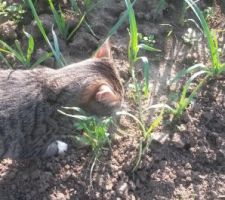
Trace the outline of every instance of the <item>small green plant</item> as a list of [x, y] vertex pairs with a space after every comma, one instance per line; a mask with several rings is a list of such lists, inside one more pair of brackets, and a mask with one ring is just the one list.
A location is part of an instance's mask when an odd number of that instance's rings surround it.
[[[56, 23], [59, 31], [64, 39], [68, 41], [69, 40], [72, 38], [81, 25], [85, 17], [85, 14], [82, 16], [78, 24], [74, 27], [75, 28], [71, 31], [70, 32], [69, 25], [66, 21], [65, 15], [64, 14], [61, 8], [62, 7], [59, 7], [59, 11], [57, 11], [52, 1], [53, 0], [48, 0], [50, 7], [50, 8], [52, 12]], [[75, 6], [77, 4], [73, 4], [71, 5]]]
[[50, 48], [59, 66], [62, 67], [66, 65], [65, 59], [64, 58], [59, 48], [58, 40], [56, 35], [52, 27], [53, 38], [54, 40], [54, 44], [53, 46], [49, 39], [44, 28], [42, 23], [39, 17], [33, 4], [32, 0], [26, 0], [27, 5], [29, 6], [36, 22], [39, 29], [44, 39]]
[[[126, 115], [132, 118], [139, 124], [142, 134], [140, 142], [140, 148], [139, 152], [135, 166], [132, 170], [136, 170], [140, 162], [141, 158], [145, 151], [148, 147], [151, 140], [151, 136], [153, 131], [159, 126], [163, 118], [164, 106], [161, 106], [162, 110], [159, 116], [154, 120], [150, 126], [145, 124], [142, 105], [141, 101], [143, 94], [146, 98], [149, 94], [149, 72], [150, 66], [147, 57], [141, 57], [138, 55], [140, 49], [159, 52], [160, 50], [153, 48], [151, 44], [152, 38], [146, 38], [147, 40], [143, 41], [144, 37], [140, 38], [140, 34], [138, 34], [138, 30], [134, 11], [130, 0], [125, 0], [125, 2], [127, 9], [129, 20], [129, 30], [130, 38], [128, 50], [128, 56], [130, 68], [130, 72], [134, 83], [135, 93], [136, 93], [135, 98], [138, 105], [138, 113], [139, 117], [138, 118], [133, 115], [129, 113], [123, 112], [117, 114], [122, 115]], [[135, 71], [135, 65], [137, 61], [141, 61], [143, 65], [144, 82], [140, 83], [136, 76]], [[143, 43], [139, 43], [139, 39], [141, 39]]]
[[[136, 92], [137, 102], [141, 101], [140, 100], [141, 95], [141, 91], [143, 91], [146, 97], [149, 93], [149, 70], [150, 66], [147, 57], [139, 57], [138, 54], [140, 49], [143, 49], [149, 51], [161, 51], [143, 43], [139, 44], [138, 30], [134, 11], [131, 4], [130, 0], [125, 0], [126, 5], [128, 13], [130, 26], [129, 28], [130, 36], [130, 40], [128, 50], [128, 56], [130, 67], [130, 72], [132, 76], [134, 83]], [[144, 80], [145, 81], [141, 84], [139, 83], [136, 77], [134, 67], [135, 69], [135, 63], [140, 60], [143, 64]]]
[[150, 125], [145, 125], [147, 124], [136, 117], [136, 116], [130, 113], [123, 111], [118, 112], [115, 114], [120, 115], [124, 115], [129, 117], [133, 119], [139, 126], [142, 133], [142, 137], [140, 139], [139, 151], [133, 170], [134, 172], [138, 167], [140, 163], [142, 157], [145, 153], [149, 146], [152, 140], [152, 135], [154, 130], [157, 129], [163, 120], [163, 116], [166, 111], [172, 113], [175, 111], [169, 106], [165, 104], [157, 104], [152, 106], [145, 110], [145, 112], [149, 112], [149, 110], [155, 109], [160, 111], [159, 115], [154, 119]]
[[[25, 36], [28, 38], [27, 50], [25, 52], [22, 48], [21, 43], [17, 40], [15, 40], [15, 48], [11, 47], [6, 43], [4, 41], [0, 40], [0, 46], [1, 44], [0, 52], [14, 56], [22, 65], [28, 68], [32, 68], [38, 65], [44, 61], [48, 58], [52, 56], [52, 53], [44, 53], [36, 62], [32, 63], [31, 60], [34, 50], [34, 45], [35, 45], [33, 37], [28, 33], [24, 31]], [[6, 63], [8, 66], [7, 62]]]
[[[205, 66], [200, 64], [198, 64], [194, 66], [189, 68], [184, 72], [185, 74], [192, 73], [195, 68], [201, 67], [203, 69], [200, 71], [198, 71], [193, 74], [184, 85], [180, 96], [178, 102], [177, 102], [175, 107], [172, 111], [175, 118], [176, 118], [180, 117], [183, 113], [183, 112], [188, 106], [192, 101], [208, 78], [209, 76], [209, 74], [207, 70], [204, 70]], [[190, 87], [194, 80], [202, 76], [204, 75], [204, 77], [197, 85], [190, 93], [190, 95], [188, 95], [189, 91], [190, 91]]]
[[202, 12], [193, 0], [185, 0], [197, 17], [202, 27], [204, 34], [206, 38], [211, 57], [212, 67], [209, 68], [209, 70], [212, 76], [220, 74], [225, 71], [225, 64], [223, 63], [221, 63], [218, 49], [218, 43], [216, 35], [213, 31], [211, 31], [206, 21]]
[[17, 22], [21, 21], [23, 18], [23, 14], [24, 16], [25, 11], [22, 4], [18, 3], [13, 3], [9, 5], [8, 6], [7, 1], [4, 1], [0, 0], [0, 17], [4, 17], [6, 18], [14, 21]]
[[[173, 111], [174, 115], [174, 117], [178, 117], [182, 115], [183, 112], [191, 102], [193, 99], [197, 94], [197, 93], [200, 89], [206, 82], [209, 78], [220, 75], [221, 73], [225, 72], [225, 63], [221, 63], [220, 58], [220, 53], [219, 51], [217, 38], [215, 34], [210, 29], [205, 19], [203, 14], [196, 4], [193, 0], [185, 0], [186, 2], [195, 14], [197, 17], [202, 27], [204, 35], [206, 38], [209, 50], [212, 66], [208, 67], [203, 64], [197, 64], [186, 69], [177, 74], [173, 81], [177, 81], [178, 80], [182, 77], [188, 74], [192, 74], [188, 81], [187, 81], [183, 87], [183, 89], [181, 95], [175, 108]], [[198, 78], [199, 82], [196, 86], [191, 92], [189, 96], [187, 95], [190, 91], [190, 87], [194, 80], [196, 80]]]
[[73, 114], [68, 114], [60, 110], [58, 111], [62, 114], [76, 119], [76, 121], [75, 125], [76, 129], [82, 131], [82, 135], [76, 136], [75, 135], [76, 140], [85, 145], [91, 147], [93, 153], [93, 160], [92, 165], [90, 171], [90, 184], [91, 182], [93, 169], [95, 165], [97, 160], [101, 154], [102, 151], [106, 144], [110, 145], [110, 140], [108, 131], [109, 127], [112, 122], [112, 118], [110, 117], [100, 119], [93, 116], [89, 116], [83, 111], [79, 108], [75, 107], [63, 107], [63, 109], [73, 111], [79, 112], [81, 114], [77, 114], [71, 115]]

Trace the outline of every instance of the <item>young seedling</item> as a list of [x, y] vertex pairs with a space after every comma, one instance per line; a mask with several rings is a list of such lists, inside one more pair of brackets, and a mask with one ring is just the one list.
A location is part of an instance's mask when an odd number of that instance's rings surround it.
[[[134, 11], [132, 5], [129, 0], [125, 0], [126, 5], [128, 13], [130, 26], [129, 30], [130, 34], [130, 38], [128, 50], [128, 56], [130, 67], [130, 72], [132, 76], [133, 81], [134, 81], [136, 96], [137, 102], [140, 102], [141, 94], [142, 90], [143, 91], [145, 96], [147, 97], [149, 93], [149, 70], [150, 66], [147, 57], [139, 57], [138, 54], [140, 49], [143, 49], [149, 51], [155, 51], [159, 52], [160, 50], [154, 48], [148, 45], [143, 43], [139, 44], [138, 30], [135, 16]], [[143, 64], [144, 80], [145, 81], [141, 84], [139, 83], [136, 77], [135, 72], [135, 63], [140, 60]]]
[[160, 114], [154, 119], [150, 125], [147, 125], [139, 119], [134, 115], [125, 111], [117, 112], [116, 115], [124, 115], [129, 117], [133, 119], [139, 126], [142, 133], [142, 137], [140, 139], [139, 152], [136, 159], [135, 164], [132, 171], [135, 171], [138, 167], [140, 163], [142, 157], [145, 153], [149, 146], [152, 140], [152, 134], [155, 129], [157, 129], [161, 123], [163, 119], [163, 116], [166, 111], [169, 112], [174, 112], [174, 109], [173, 109], [169, 106], [165, 104], [158, 104], [151, 106], [145, 110], [145, 112], [149, 112], [149, 110], [155, 109], [160, 110]]
[[93, 116], [89, 116], [83, 111], [79, 108], [75, 107], [63, 107], [63, 109], [73, 111], [79, 112], [81, 114], [73, 114], [75, 115], [65, 113], [64, 111], [58, 110], [61, 114], [77, 119], [75, 125], [76, 129], [82, 131], [82, 135], [76, 136], [75, 137], [76, 140], [81, 143], [87, 146], [90, 146], [92, 150], [93, 154], [93, 158], [91, 167], [90, 172], [90, 185], [92, 185], [92, 175], [95, 164], [104, 148], [107, 144], [110, 145], [110, 140], [108, 131], [110, 124], [111, 126], [112, 118], [110, 117], [100, 119]]
[[[206, 81], [208, 79], [209, 75], [207, 71], [201, 70], [203, 71], [199, 71], [193, 74], [185, 84], [183, 87], [182, 92], [177, 104], [176, 105], [175, 109], [173, 110], [173, 114], [175, 118], [176, 118], [180, 117], [183, 113], [183, 112], [191, 102], [193, 99], [197, 94], [197, 93], [201, 88]], [[201, 76], [204, 75], [204, 77], [197, 85], [192, 91], [190, 95], [188, 96], [189, 89], [191, 84], [192, 84], [194, 80]]]
[[[205, 19], [203, 14], [196, 4], [193, 0], [185, 0], [197, 17], [202, 27], [205, 38], [206, 37], [211, 59], [212, 66], [208, 67], [203, 64], [197, 64], [186, 69], [177, 74], [173, 81], [177, 81], [182, 77], [189, 74], [192, 74], [188, 81], [187, 81], [183, 87], [183, 89], [180, 97], [173, 112], [174, 113], [174, 117], [176, 118], [181, 116], [183, 112], [191, 102], [193, 99], [197, 94], [197, 93], [200, 89], [206, 82], [209, 78], [219, 75], [225, 71], [225, 63], [221, 63], [220, 58], [219, 52], [218, 43], [216, 36], [210, 29]], [[189, 96], [187, 95], [189, 91], [190, 86], [195, 79], [199, 78], [199, 83], [196, 84], [198, 85], [194, 88]]]
[[[136, 170], [140, 162], [142, 155], [144, 154], [150, 143], [151, 139], [152, 132], [159, 126], [163, 118], [164, 108], [168, 106], [164, 105], [154, 105], [158, 108], [162, 109], [159, 115], [153, 121], [150, 126], [146, 126], [144, 118], [142, 105], [141, 103], [142, 93], [146, 98], [149, 94], [149, 67], [150, 69], [149, 63], [147, 57], [142, 57], [138, 56], [140, 48], [149, 51], [153, 51], [160, 52], [160, 50], [154, 48], [145, 43], [139, 43], [138, 30], [134, 12], [132, 5], [129, 0], [125, 0], [129, 18], [129, 22], [130, 26], [129, 28], [130, 38], [128, 50], [128, 56], [130, 67], [130, 71], [135, 87], [136, 96], [136, 100], [138, 105], [138, 112], [139, 116], [138, 118], [133, 115], [129, 113], [124, 112], [116, 113], [119, 115], [126, 115], [130, 117], [136, 121], [139, 125], [142, 132], [142, 137], [140, 141], [139, 152], [135, 166], [132, 170]], [[144, 79], [143, 83], [140, 83], [136, 77], [135, 70], [135, 63], [140, 60], [143, 65]]]
[[35, 45], [33, 37], [28, 33], [24, 31], [25, 36], [28, 38], [27, 50], [25, 51], [23, 51], [21, 44], [18, 40], [15, 40], [15, 48], [11, 47], [6, 43], [4, 41], [0, 40], [0, 52], [7, 54], [9, 54], [16, 58], [22, 65], [28, 68], [33, 68], [38, 65], [40, 64], [47, 59], [52, 56], [52, 53], [44, 53], [36, 62], [32, 63], [31, 60], [34, 51], [34, 47]]
[[210, 53], [210, 54], [212, 65], [209, 70], [212, 76], [221, 74], [222, 73], [225, 71], [225, 63], [221, 63], [218, 48], [218, 43], [216, 35], [210, 29], [206, 21], [202, 12], [193, 0], [185, 0], [197, 17], [202, 27], [204, 35], [205, 35]]

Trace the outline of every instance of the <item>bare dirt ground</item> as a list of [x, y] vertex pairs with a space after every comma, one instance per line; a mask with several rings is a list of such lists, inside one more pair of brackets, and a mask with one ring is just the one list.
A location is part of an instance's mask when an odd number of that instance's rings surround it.
[[[166, 135], [167, 139], [163, 142], [154, 140], [136, 172], [131, 172], [138, 149], [138, 144], [140, 133], [135, 123], [127, 118], [122, 118], [118, 129], [113, 134], [112, 146], [104, 150], [94, 169], [91, 188], [89, 176], [92, 154], [89, 148], [77, 148], [76, 143], [69, 141], [69, 150], [66, 155], [48, 160], [39, 159], [22, 161], [14, 161], [7, 159], [0, 162], [0, 200], [7, 200], [61, 200], [70, 199], [75, 200], [92, 199], [115, 200], [188, 199], [199, 199], [204, 200], [225, 199], [225, 84], [225, 80], [222, 76], [219, 80], [211, 80], [201, 91], [193, 104], [187, 109], [182, 118], [170, 125], [160, 127], [154, 134]], [[189, 22], [182, 27], [178, 25], [177, 20], [179, 13], [179, 1], [171, 1], [170, 6], [161, 13], [160, 18], [154, 19], [155, 15], [154, 9], [157, 1], [139, 0], [135, 7], [139, 31], [145, 35], [155, 34], [156, 45], [163, 53], [150, 53], [146, 54], [152, 64], [151, 69], [151, 98], [145, 102], [146, 107], [167, 98], [170, 102], [173, 95], [179, 92], [177, 88], [171, 89], [168, 85], [168, 80], [180, 70], [199, 62], [209, 63], [205, 40], [196, 26]], [[98, 37], [102, 40], [124, 10], [123, 1], [113, 0], [108, 0], [96, 8], [89, 16], [89, 21]], [[68, 63], [78, 61], [89, 57], [98, 45], [98, 40], [82, 27], [68, 45], [61, 41], [61, 47]], [[129, 92], [128, 84], [129, 80], [127, 57], [128, 34], [126, 24], [112, 37], [113, 51], [116, 65], [119, 69], [128, 95]], [[216, 16], [209, 22], [212, 27], [218, 29], [225, 29], [224, 14], [225, 10], [218, 0], [214, 4]], [[193, 44], [188, 44], [182, 39], [190, 26], [198, 40]], [[126, 95], [126, 102], [129, 112], [135, 113], [135, 103]], [[44, 64], [51, 67], [55, 65], [51, 60]], [[219, 40], [221, 45], [224, 45], [222, 32]], [[171, 30], [172, 34], [168, 35]]]

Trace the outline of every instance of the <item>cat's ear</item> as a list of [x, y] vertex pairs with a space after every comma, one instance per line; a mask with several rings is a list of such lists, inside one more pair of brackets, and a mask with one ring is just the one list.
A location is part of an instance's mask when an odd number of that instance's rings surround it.
[[107, 58], [111, 59], [112, 58], [111, 49], [110, 39], [108, 37], [105, 42], [101, 45], [97, 51], [94, 56], [96, 58]]
[[95, 97], [96, 101], [104, 103], [111, 103], [115, 102], [118, 98], [112, 90], [113, 89], [109, 86], [105, 84], [104, 84], [99, 87], [97, 92], [96, 93]]

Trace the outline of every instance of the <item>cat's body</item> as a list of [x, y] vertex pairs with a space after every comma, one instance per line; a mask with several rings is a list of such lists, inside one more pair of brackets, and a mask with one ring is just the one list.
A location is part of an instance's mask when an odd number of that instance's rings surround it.
[[39, 156], [45, 157], [55, 155], [58, 153], [63, 153], [67, 148], [66, 144], [54, 138], [56, 132], [55, 127], [54, 115], [61, 106], [79, 106], [90, 113], [98, 115], [110, 115], [114, 110], [120, 108], [123, 97], [123, 89], [119, 80], [118, 76], [109, 59], [101, 58], [91, 58], [91, 59], [56, 70], [48, 68], [42, 68], [31, 70], [0, 70], [0, 158], [6, 157], [19, 158], [23, 158]]

